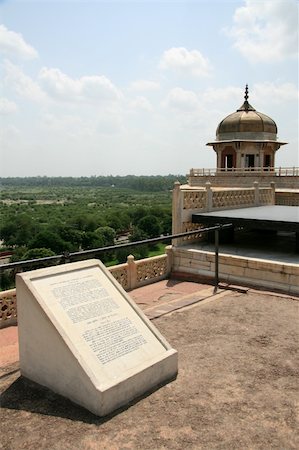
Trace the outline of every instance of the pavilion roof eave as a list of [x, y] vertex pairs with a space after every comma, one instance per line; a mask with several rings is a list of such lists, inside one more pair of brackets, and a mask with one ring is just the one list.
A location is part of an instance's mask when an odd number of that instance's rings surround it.
[[210, 142], [209, 142], [205, 145], [209, 146], [213, 146], [216, 144], [231, 143], [238, 142], [257, 143], [272, 143], [279, 144], [280, 146], [288, 144], [287, 142], [283, 142], [275, 140], [265, 139], [229, 139], [227, 140], [218, 140]]

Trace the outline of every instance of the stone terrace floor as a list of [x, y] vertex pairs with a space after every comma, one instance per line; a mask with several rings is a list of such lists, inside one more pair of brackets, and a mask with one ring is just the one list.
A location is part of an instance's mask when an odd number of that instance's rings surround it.
[[219, 290], [215, 296], [211, 286], [183, 281], [166, 280], [130, 292], [131, 297], [137, 302], [172, 346], [179, 351], [179, 371], [177, 379], [106, 418], [99, 418], [49, 390], [21, 377], [19, 370], [17, 336], [17, 326], [0, 330], [0, 350], [1, 430], [0, 449], [10, 450], [25, 449], [105, 449], [109, 450], [124, 449], [207, 449], [299, 449], [298, 414], [299, 360], [298, 356], [299, 298], [253, 290]]

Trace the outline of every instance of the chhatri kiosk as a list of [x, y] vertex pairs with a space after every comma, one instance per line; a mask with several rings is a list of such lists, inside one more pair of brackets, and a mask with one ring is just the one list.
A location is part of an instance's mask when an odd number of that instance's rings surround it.
[[269, 170], [275, 166], [275, 153], [281, 146], [287, 144], [277, 140], [277, 126], [273, 119], [264, 114], [257, 111], [248, 101], [248, 87], [246, 84], [244, 102], [238, 110], [224, 118], [218, 125], [216, 133], [216, 140], [208, 143], [207, 146], [212, 146], [216, 153], [217, 157], [217, 169], [220, 171], [240, 169], [252, 169], [254, 170], [262, 168]]
[[[199, 229], [198, 234], [188, 239], [178, 239], [173, 241], [173, 271], [182, 274], [211, 278], [214, 273], [214, 250], [206, 240], [206, 234], [200, 233], [200, 228], [218, 224], [231, 223], [236, 233], [230, 233], [230, 238], [236, 237], [234, 243], [223, 240], [220, 249], [220, 279], [225, 282], [250, 285], [280, 290], [291, 293], [299, 293], [299, 269], [298, 258], [299, 244], [299, 168], [275, 169], [275, 153], [285, 143], [278, 140], [276, 123], [268, 116], [255, 110], [248, 100], [248, 86], [246, 86], [244, 103], [237, 111], [224, 118], [218, 125], [215, 140], [206, 144], [213, 148], [217, 156], [217, 169], [191, 169], [186, 186], [175, 183], [173, 194], [173, 234]], [[243, 235], [243, 243], [238, 239]]]
[[215, 186], [249, 186], [256, 180], [262, 185], [269, 186], [271, 181], [275, 182], [276, 188], [299, 189], [299, 167], [283, 168], [275, 168], [275, 161], [276, 152], [287, 143], [278, 139], [278, 130], [275, 121], [265, 114], [257, 111], [249, 102], [248, 86], [246, 85], [243, 105], [234, 112], [230, 114], [222, 120], [217, 127], [215, 140], [207, 143], [215, 151], [217, 159], [216, 169], [191, 169], [188, 180], [190, 186], [203, 186], [208, 180]]

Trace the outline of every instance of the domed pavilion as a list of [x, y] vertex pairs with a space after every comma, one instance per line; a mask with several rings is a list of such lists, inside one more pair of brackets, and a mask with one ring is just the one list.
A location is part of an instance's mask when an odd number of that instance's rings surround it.
[[217, 155], [217, 170], [224, 171], [237, 169], [248, 170], [268, 170], [275, 167], [275, 153], [281, 146], [287, 144], [277, 140], [277, 126], [274, 120], [268, 116], [255, 110], [255, 109], [248, 101], [248, 85], [246, 85], [245, 92], [245, 100], [241, 107], [235, 112], [224, 118], [219, 124], [216, 131], [216, 140], [206, 144], [212, 146]]

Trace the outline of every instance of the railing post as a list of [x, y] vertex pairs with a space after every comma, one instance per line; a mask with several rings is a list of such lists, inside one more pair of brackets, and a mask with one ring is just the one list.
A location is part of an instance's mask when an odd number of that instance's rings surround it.
[[275, 182], [272, 181], [270, 184], [272, 192], [271, 201], [272, 203], [270, 204], [275, 205], [276, 201], [275, 194]]
[[128, 288], [129, 290], [134, 289], [137, 285], [137, 269], [134, 257], [133, 255], [128, 255], [127, 259], [128, 271]]
[[[182, 230], [182, 220], [183, 198], [183, 194], [180, 188], [181, 184], [177, 180], [174, 184], [173, 194], [172, 207], [172, 233], [175, 234], [180, 233]], [[174, 239], [173, 241], [173, 245], [178, 245], [180, 241], [179, 239]]]
[[64, 251], [62, 255], [62, 262], [63, 264], [70, 263], [70, 252], [68, 251]]
[[206, 210], [208, 211], [212, 211], [213, 200], [212, 197], [213, 193], [211, 189], [211, 182], [207, 182], [205, 183], [206, 193]]
[[257, 206], [258, 206], [260, 202], [259, 189], [259, 183], [260, 182], [256, 181], [252, 184], [254, 184], [254, 205]]
[[167, 256], [167, 274], [165, 275], [169, 276], [172, 270], [173, 262], [173, 254], [172, 247], [173, 246], [169, 245], [165, 247], [165, 252]]
[[214, 290], [214, 295], [217, 291], [219, 282], [219, 228], [215, 229], [215, 271]]

